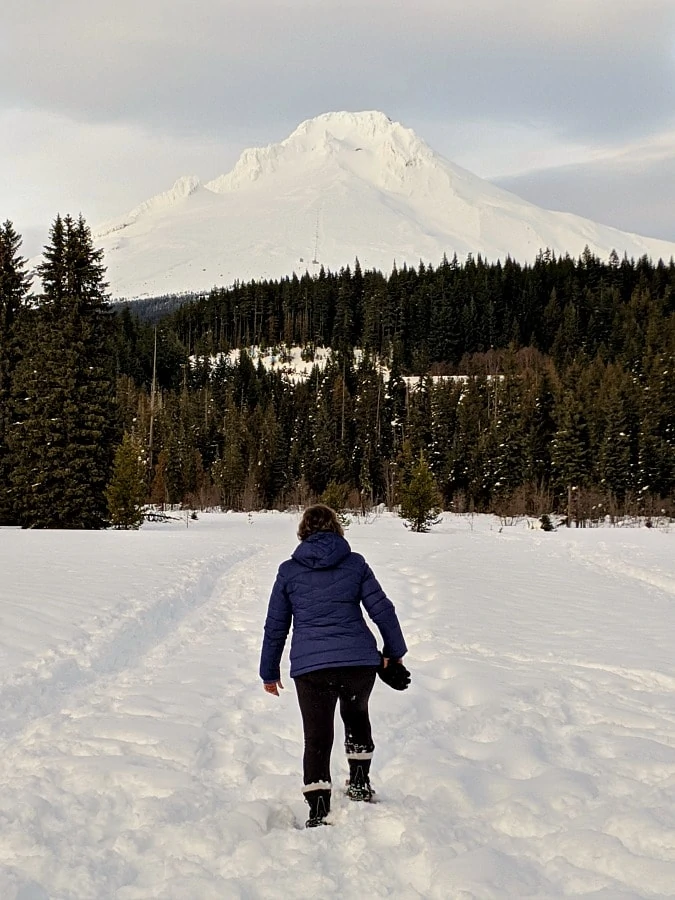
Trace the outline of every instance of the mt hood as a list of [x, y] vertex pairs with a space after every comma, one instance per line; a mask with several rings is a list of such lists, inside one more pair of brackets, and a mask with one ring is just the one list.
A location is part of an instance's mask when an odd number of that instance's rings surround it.
[[283, 142], [244, 151], [231, 172], [204, 184], [195, 176], [180, 178], [170, 190], [139, 205], [127, 215], [94, 231], [94, 242], [104, 250], [112, 296], [128, 298], [204, 290], [238, 281], [279, 277], [352, 265], [357, 256], [363, 268], [378, 268], [388, 273], [394, 264], [440, 263], [444, 254], [464, 259], [469, 253], [492, 259], [511, 257], [523, 262], [532, 261], [542, 248], [579, 257], [586, 246], [604, 260], [613, 249], [623, 255], [670, 259], [675, 253], [675, 244], [627, 233], [571, 214], [543, 210], [443, 159], [411, 130], [377, 112], [326, 114], [304, 122]]

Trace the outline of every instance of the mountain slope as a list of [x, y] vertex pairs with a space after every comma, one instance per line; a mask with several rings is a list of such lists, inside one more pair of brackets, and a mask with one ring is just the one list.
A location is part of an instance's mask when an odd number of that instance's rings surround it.
[[577, 256], [587, 246], [604, 259], [614, 248], [621, 254], [669, 258], [675, 254], [675, 244], [621, 232], [574, 215], [543, 210], [457, 167], [433, 151], [415, 133], [378, 112], [348, 113], [329, 113], [304, 122], [280, 144], [245, 150], [231, 172], [203, 185], [196, 177], [180, 178], [172, 189], [138, 206], [125, 217], [98, 228], [94, 241], [105, 250], [112, 295], [132, 297], [201, 289], [253, 278], [275, 278], [294, 272], [317, 272], [321, 264], [333, 270], [352, 263], [357, 255], [363, 267], [389, 271], [393, 264], [439, 263], [444, 253], [464, 258], [469, 252], [493, 259], [509, 255], [521, 261], [532, 260], [542, 247]]

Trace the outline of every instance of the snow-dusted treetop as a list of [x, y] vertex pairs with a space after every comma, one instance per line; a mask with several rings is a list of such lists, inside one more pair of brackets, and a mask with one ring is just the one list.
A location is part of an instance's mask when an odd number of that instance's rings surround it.
[[410, 129], [376, 111], [328, 113], [306, 121], [281, 143], [245, 150], [232, 170], [203, 185], [195, 176], [180, 178], [171, 189], [141, 204], [124, 217], [99, 228], [94, 238], [105, 251], [113, 295], [130, 297], [209, 288], [251, 278], [272, 278], [324, 267], [338, 269], [359, 258], [363, 266], [389, 271], [393, 264], [439, 263], [444, 254], [479, 254], [490, 259], [510, 257], [526, 262], [544, 248], [577, 256], [587, 247], [604, 259], [614, 248], [620, 254], [668, 259], [675, 254], [675, 244], [626, 233], [574, 215], [543, 210], [483, 180], [441, 157]]

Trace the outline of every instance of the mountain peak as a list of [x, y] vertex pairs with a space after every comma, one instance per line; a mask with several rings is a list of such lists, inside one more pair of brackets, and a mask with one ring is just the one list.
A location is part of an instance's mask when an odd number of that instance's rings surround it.
[[[339, 160], [342, 167], [355, 173], [381, 179], [388, 173], [399, 181], [407, 168], [435, 162], [436, 155], [413, 131], [378, 111], [348, 112], [342, 111], [327, 113], [304, 121], [283, 141], [263, 147], [244, 150], [231, 173], [207, 183], [207, 188], [218, 193], [226, 193], [254, 182], [267, 175], [274, 175], [284, 168], [295, 166], [301, 161], [304, 166], [325, 166], [329, 160]], [[355, 155], [361, 152], [369, 159], [369, 164], [356, 160]]]
[[296, 141], [321, 135], [331, 135], [338, 138], [342, 138], [347, 135], [361, 135], [366, 139], [371, 139], [383, 138], [398, 130], [413, 132], [379, 111], [372, 110], [358, 112], [338, 111], [325, 113], [302, 122], [283, 143], [292, 143]]
[[393, 264], [440, 263], [443, 256], [479, 254], [490, 260], [509, 256], [522, 262], [532, 261], [543, 248], [578, 257], [586, 247], [605, 259], [612, 249], [635, 257], [670, 258], [675, 252], [675, 244], [621, 232], [568, 213], [543, 210], [445, 160], [408, 128], [377, 111], [330, 112], [304, 121], [282, 142], [244, 150], [232, 171], [204, 185], [194, 175], [179, 179], [170, 190], [147, 201], [125, 217], [96, 232], [95, 239], [105, 251], [109, 278], [114, 296], [137, 296], [203, 290], [241, 280], [272, 278], [351, 265], [357, 255], [363, 267], [390, 271]]
[[319, 116], [305, 121], [282, 143], [286, 146], [298, 145], [308, 150], [312, 142], [338, 145], [345, 149], [357, 150], [361, 149], [384, 150], [389, 154], [399, 154], [406, 158], [422, 156], [428, 159], [434, 156], [433, 151], [418, 137], [414, 131], [391, 119], [383, 113], [378, 111], [347, 112], [343, 111], [323, 114]]

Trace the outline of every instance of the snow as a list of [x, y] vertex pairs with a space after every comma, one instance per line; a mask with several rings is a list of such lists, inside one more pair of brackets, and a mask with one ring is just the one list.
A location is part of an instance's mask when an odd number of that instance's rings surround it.
[[[288, 347], [283, 343], [274, 348], [263, 348], [256, 345], [246, 348], [247, 353], [255, 365], [261, 363], [265, 371], [279, 373], [287, 382], [296, 384], [307, 381], [316, 370], [323, 371], [332, 355], [332, 348], [316, 347], [311, 350], [311, 354], [305, 350], [304, 355], [308, 358], [303, 359], [303, 348], [299, 346], [292, 346]], [[225, 360], [231, 365], [237, 365], [242, 351], [238, 349], [233, 349], [224, 354], [220, 353], [209, 357], [210, 365], [214, 366]], [[354, 362], [357, 366], [363, 354], [357, 349], [354, 353]], [[196, 362], [196, 357], [190, 357], [192, 362]]]
[[[319, 372], [323, 372], [333, 355], [332, 348], [320, 346], [309, 348], [296, 345], [291, 346], [281, 343], [274, 347], [261, 347], [255, 344], [244, 349], [255, 366], [261, 364], [265, 371], [280, 374], [285, 381], [295, 384], [307, 381]], [[399, 376], [411, 391], [419, 390], [421, 385], [429, 381], [434, 384], [451, 382], [465, 384], [469, 382], [472, 376], [466, 375], [430, 375], [425, 376]], [[238, 364], [242, 350], [234, 349], [224, 352], [208, 356], [209, 366], [213, 368], [224, 361], [233, 366]], [[371, 360], [375, 369], [385, 382], [389, 381], [391, 373], [389, 367], [374, 355]], [[358, 367], [362, 363], [364, 351], [359, 348], [354, 348], [353, 353], [354, 366]], [[485, 375], [487, 381], [504, 380], [505, 376]], [[192, 366], [196, 366], [198, 358], [193, 355], [189, 357]]]
[[628, 234], [571, 214], [545, 211], [485, 181], [444, 159], [409, 129], [376, 111], [328, 113], [303, 122], [284, 142], [245, 150], [232, 171], [202, 185], [196, 176], [180, 178], [170, 190], [141, 204], [127, 215], [99, 227], [94, 234], [96, 244], [104, 250], [113, 297], [134, 297], [207, 290], [234, 282], [318, 272], [320, 265], [335, 271], [359, 258], [362, 267], [390, 272], [393, 265], [439, 264], [444, 256], [478, 254], [492, 260], [510, 255], [522, 262], [532, 261], [542, 248], [579, 256], [586, 247], [605, 260], [614, 248], [620, 255], [668, 259], [675, 254], [675, 244]]
[[[352, 522], [346, 536], [367, 558], [398, 609], [410, 649], [411, 689], [400, 695], [377, 682], [371, 705], [376, 747], [373, 776], [380, 803], [354, 805], [336, 790], [331, 827], [307, 831], [301, 790], [301, 727], [286, 655], [281, 669], [286, 689], [278, 699], [263, 693], [256, 672], [267, 598], [278, 565], [294, 548], [297, 514], [262, 514], [206, 514], [128, 533], [0, 530], [0, 780], [0, 896], [5, 900], [165, 900], [341, 897], [458, 898], [584, 897], [605, 900], [672, 897], [675, 883], [675, 552], [675, 534], [666, 528], [563, 530], [548, 534], [520, 523], [503, 529], [493, 517], [448, 516], [430, 535], [414, 535], [388, 514]], [[346, 774], [338, 732], [331, 768], [336, 789]]]

